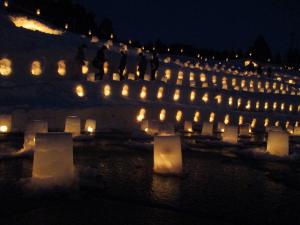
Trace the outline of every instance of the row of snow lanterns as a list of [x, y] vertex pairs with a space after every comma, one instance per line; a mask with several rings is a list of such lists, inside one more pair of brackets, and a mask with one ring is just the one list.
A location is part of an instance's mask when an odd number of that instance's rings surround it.
[[[274, 111], [278, 110], [285, 111], [286, 107], [286, 103], [282, 102], [281, 103], [275, 102], [271, 103], [267, 101], [263, 102], [259, 101], [252, 101], [248, 99], [245, 102], [244, 109], [249, 111], [252, 107], [256, 110], [260, 110], [262, 108], [262, 104], [265, 111], [272, 109]], [[75, 88], [76, 94], [80, 97], [85, 97], [85, 91], [84, 87], [79, 83]], [[103, 90], [103, 95], [106, 97], [110, 96], [112, 91], [110, 84], [105, 84]], [[147, 98], [147, 86], [142, 86], [140, 90], [139, 98], [143, 100]], [[125, 97], [129, 97], [129, 85], [125, 83], [122, 87], [121, 95]], [[177, 88], [174, 92], [173, 96], [173, 100], [176, 102], [180, 100], [181, 90]], [[157, 91], [157, 99], [159, 100], [163, 98], [165, 89], [163, 87], [159, 87]], [[209, 103], [209, 93], [204, 93], [201, 97], [202, 103]], [[197, 95], [195, 89], [190, 92], [189, 98], [191, 102], [195, 101]], [[217, 104], [222, 104], [222, 94], [217, 94], [214, 98]], [[234, 104], [234, 99], [231, 95], [228, 99], [228, 106], [233, 108]], [[237, 108], [240, 109], [243, 101], [245, 101], [241, 98], [237, 98]], [[288, 111], [293, 112], [296, 108], [294, 105], [290, 104], [288, 106]], [[300, 104], [296, 110], [300, 111]], [[254, 104], [255, 102], [255, 106], [254, 108]]]

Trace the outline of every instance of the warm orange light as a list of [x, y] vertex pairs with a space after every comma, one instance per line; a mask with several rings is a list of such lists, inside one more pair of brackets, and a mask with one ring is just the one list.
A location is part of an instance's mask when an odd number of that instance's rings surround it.
[[58, 68], [57, 71], [60, 76], [65, 76], [66, 74], [66, 64], [64, 60], [60, 60], [60, 62], [59, 60], [57, 64]]
[[145, 98], [146, 100], [147, 94], [147, 90], [146, 86], [143, 86], [140, 93], [140, 98], [144, 100]]
[[78, 97], [84, 97], [85, 96], [85, 92], [83, 86], [81, 85], [77, 85], [75, 89], [75, 91]]
[[1, 59], [0, 60], [0, 75], [4, 76], [8, 76], [11, 75], [12, 71], [12, 63], [9, 59], [5, 58]]
[[140, 122], [144, 120], [145, 118], [146, 113], [146, 109], [145, 108], [141, 108], [137, 116], [137, 121]]
[[163, 87], [159, 87], [157, 94], [157, 99], [159, 99], [159, 100], [163, 98], [164, 88]]
[[31, 65], [31, 74], [34, 76], [40, 76], [42, 73], [42, 66], [40, 62], [38, 61], [33, 61]]

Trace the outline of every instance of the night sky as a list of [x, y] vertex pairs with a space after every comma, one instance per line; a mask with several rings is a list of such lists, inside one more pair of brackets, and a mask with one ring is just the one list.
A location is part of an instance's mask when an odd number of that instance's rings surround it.
[[[113, 22], [114, 29], [121, 39], [131, 39], [143, 41], [149, 41], [159, 39], [166, 43], [170, 43], [179, 42], [193, 45], [199, 47], [211, 48], [220, 50], [225, 49], [236, 49], [240, 48], [245, 49], [253, 43], [258, 34], [263, 34], [269, 44], [274, 51], [284, 51], [293, 43], [299, 46], [299, 34], [297, 34], [300, 26], [300, 1], [296, 0], [252, 0], [248, 1], [238, 0], [218, 0], [201, 1], [195, 0], [186, 0], [182, 1], [176, 0], [108, 0], [104, 1], [94, 0], [76, 0], [76, 2], [81, 3], [96, 14], [99, 21], [105, 17], [109, 17]], [[295, 33], [294, 37], [291, 42], [291, 33]]]

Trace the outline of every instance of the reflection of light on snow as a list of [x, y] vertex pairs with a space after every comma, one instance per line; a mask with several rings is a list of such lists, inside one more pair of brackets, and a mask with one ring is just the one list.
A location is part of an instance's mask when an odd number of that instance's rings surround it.
[[22, 28], [34, 31], [38, 31], [44, 33], [54, 35], [61, 35], [64, 33], [60, 30], [56, 29], [54, 29], [36, 20], [27, 18], [28, 17], [22, 16], [10, 16], [10, 20], [13, 22], [16, 27], [22, 27]]

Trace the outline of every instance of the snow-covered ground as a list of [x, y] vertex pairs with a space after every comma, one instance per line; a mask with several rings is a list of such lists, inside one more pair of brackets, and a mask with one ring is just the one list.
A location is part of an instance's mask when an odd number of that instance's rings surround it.
[[[146, 108], [145, 119], [154, 120], [159, 120], [161, 110], [166, 109], [166, 116], [164, 122], [170, 122], [182, 126], [185, 120], [193, 121], [196, 112], [200, 112], [200, 121], [194, 121], [196, 126], [200, 127], [203, 122], [210, 120], [211, 114], [215, 112], [214, 123], [223, 122], [227, 114], [230, 124], [238, 124], [242, 115], [242, 123], [252, 123], [256, 119], [254, 130], [264, 130], [265, 118], [269, 118], [269, 125], [273, 125], [279, 121], [281, 126], [285, 127], [287, 122], [293, 127], [300, 119], [298, 113], [300, 104], [298, 95], [300, 95], [298, 74], [274, 68], [276, 76], [270, 79], [248, 72], [243, 69], [244, 60], [224, 62], [215, 61], [199, 62], [195, 59], [179, 56], [160, 55], [160, 65], [156, 81], [126, 80], [121, 82], [113, 79], [113, 74], [117, 73], [120, 56], [120, 43], [114, 43], [107, 53], [109, 66], [108, 72], [103, 81], [92, 82], [87, 80], [88, 75], [82, 75], [79, 81], [70, 80], [72, 75], [81, 71], [75, 59], [78, 46], [85, 44], [89, 47], [86, 51], [87, 58], [91, 64], [98, 48], [105, 43], [100, 42], [95, 44], [91, 42], [91, 37], [83, 37], [67, 32], [62, 35], [54, 36], [15, 27], [4, 12], [0, 10], [0, 59], [7, 58], [12, 63], [10, 76], [0, 76], [0, 114], [13, 114], [13, 131], [23, 131], [27, 120], [40, 119], [48, 120], [50, 130], [63, 130], [65, 117], [71, 115], [77, 115], [83, 120], [90, 118], [97, 120], [97, 130], [110, 129], [131, 130], [139, 127], [137, 117], [141, 108]], [[129, 47], [128, 54], [127, 76], [130, 77], [136, 74], [137, 59], [137, 49]], [[31, 65], [33, 61], [39, 61], [42, 66], [42, 72], [40, 76], [32, 76], [31, 71]], [[57, 62], [63, 59], [66, 65], [66, 76], [59, 76]], [[79, 84], [82, 88], [85, 96], [79, 97], [75, 90]], [[128, 96], [122, 96], [123, 85], [128, 85]], [[176, 121], [176, 116], [179, 109], [183, 114], [181, 121]], [[143, 100], [139, 94], [144, 86], [146, 90], [146, 96]], [[157, 95], [159, 88], [163, 88], [162, 97], [158, 99]], [[109, 95], [105, 96], [105, 85], [109, 85]], [[175, 101], [174, 96], [176, 90], [180, 95], [179, 99]], [[94, 69], [89, 65], [89, 74], [94, 74]], [[195, 97], [191, 100], [192, 91]], [[150, 73], [150, 65], [146, 74]], [[149, 59], [152, 55], [146, 54]], [[232, 99], [232, 105], [228, 104]]]

